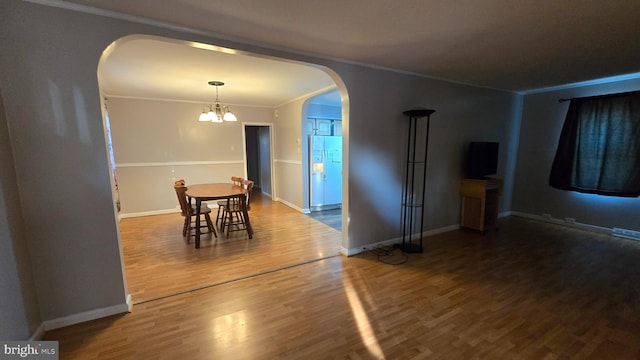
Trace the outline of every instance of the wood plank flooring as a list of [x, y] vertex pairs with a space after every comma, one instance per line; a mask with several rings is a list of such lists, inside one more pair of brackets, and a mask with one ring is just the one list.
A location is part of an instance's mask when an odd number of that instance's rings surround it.
[[[250, 216], [255, 234], [250, 240], [245, 231], [230, 233], [229, 238], [218, 232], [218, 239], [211, 234], [203, 234], [200, 249], [195, 249], [193, 237], [188, 245], [181, 234], [183, 219], [179, 213], [123, 219], [120, 224], [127, 287], [135, 303], [141, 302], [249, 276], [315, 260], [338, 255], [341, 243], [341, 233], [322, 223], [311, 219], [294, 210], [256, 192], [252, 202]], [[211, 219], [215, 221], [215, 209]]]
[[[371, 252], [348, 258], [337, 256], [136, 305], [130, 314], [114, 316], [47, 332], [46, 339], [60, 341], [60, 359], [444, 359], [639, 359], [640, 352], [640, 242], [617, 238], [515, 217], [500, 220], [500, 231], [482, 235], [466, 230], [458, 230], [426, 238], [424, 254], [408, 254], [408, 260], [400, 265], [388, 265]], [[258, 257], [251, 262], [257, 266], [268, 258]], [[389, 260], [403, 255], [396, 250]]]

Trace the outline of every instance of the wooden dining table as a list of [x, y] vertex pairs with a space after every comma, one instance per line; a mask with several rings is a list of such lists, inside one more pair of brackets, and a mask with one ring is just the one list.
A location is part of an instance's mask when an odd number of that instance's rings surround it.
[[[206, 184], [200, 184], [190, 185], [187, 187], [186, 194], [190, 202], [195, 199], [196, 213], [196, 226], [195, 247], [196, 249], [200, 247], [200, 238], [201, 234], [200, 227], [200, 222], [201, 206], [203, 201], [212, 200], [218, 200], [238, 198], [241, 203], [245, 203], [245, 190], [240, 186], [235, 185], [231, 183], [208, 183]], [[253, 237], [253, 230], [249, 218], [248, 212], [245, 206], [243, 210], [243, 214], [246, 222], [247, 232], [250, 239]]]

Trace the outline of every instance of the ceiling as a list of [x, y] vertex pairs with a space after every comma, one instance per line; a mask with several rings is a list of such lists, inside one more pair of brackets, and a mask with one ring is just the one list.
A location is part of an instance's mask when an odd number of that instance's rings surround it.
[[216, 99], [216, 88], [208, 84], [209, 81], [220, 81], [225, 84], [218, 88], [219, 99], [223, 104], [231, 106], [236, 105], [266, 107], [273, 108], [303, 96], [316, 95], [312, 102], [340, 106], [340, 97], [333, 80], [323, 71], [308, 65], [225, 51], [213, 46], [157, 37], [136, 35], [119, 39], [105, 53], [98, 70], [101, 91], [108, 97], [145, 98], [210, 103]]
[[[596, 1], [524, 0], [517, 1], [495, 0], [395, 0], [325, 0], [321, 1], [275, 0], [268, 1], [254, 0], [162, 0], [68, 0], [57, 4], [76, 3], [194, 29], [232, 40], [354, 62], [484, 87], [520, 92], [636, 72], [640, 72], [640, 42], [636, 39], [640, 31], [640, 0]], [[229, 87], [220, 89], [221, 101], [231, 93], [231, 81], [221, 77], [206, 79], [227, 81]], [[226, 64], [228, 72], [232, 70], [234, 61]], [[157, 61], [165, 61], [164, 57], [156, 57]]]

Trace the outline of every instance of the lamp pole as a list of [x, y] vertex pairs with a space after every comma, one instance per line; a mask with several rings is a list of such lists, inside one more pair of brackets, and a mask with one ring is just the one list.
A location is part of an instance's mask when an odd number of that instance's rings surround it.
[[[407, 253], [419, 253], [423, 252], [422, 241], [423, 237], [424, 207], [426, 187], [426, 178], [430, 117], [435, 111], [430, 109], [418, 108], [402, 112], [409, 118], [409, 122], [407, 142], [407, 159], [402, 204], [402, 229], [403, 231], [402, 242], [400, 246], [401, 250]], [[418, 133], [418, 120], [426, 118], [425, 130], [424, 137]], [[421, 157], [417, 153], [419, 140], [424, 142], [424, 152]], [[416, 174], [416, 167], [422, 166], [422, 174]], [[414, 230], [419, 222], [419, 232], [416, 234]], [[420, 190], [420, 194], [416, 194], [416, 190]]]

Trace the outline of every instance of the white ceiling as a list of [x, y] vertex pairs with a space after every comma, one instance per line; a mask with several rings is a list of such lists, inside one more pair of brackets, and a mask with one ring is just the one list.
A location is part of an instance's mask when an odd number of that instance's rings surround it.
[[[82, 4], [208, 32], [238, 41], [341, 59], [479, 86], [514, 91], [524, 91], [636, 72], [640, 72], [640, 0], [601, 0], [579, 1], [545, 0], [346, 0], [301, 1], [297, 0], [162, 0], [69, 0], [65, 2]], [[221, 100], [231, 93], [231, 81], [220, 76], [219, 80], [228, 82], [229, 88], [220, 90]], [[188, 77], [185, 65], [181, 76]], [[235, 61], [225, 69], [231, 72]], [[247, 80], [242, 86], [250, 87]]]
[[324, 93], [315, 101], [339, 105], [340, 98], [337, 90], [325, 92], [336, 87], [334, 81], [323, 71], [311, 66], [243, 54], [222, 52], [211, 46], [163, 38], [136, 35], [120, 39], [106, 52], [99, 69], [101, 91], [107, 96], [161, 99], [210, 103], [216, 98], [216, 88], [207, 83], [212, 80], [225, 82], [218, 89], [220, 101], [226, 105], [242, 105], [268, 107], [272, 108], [303, 96]]

